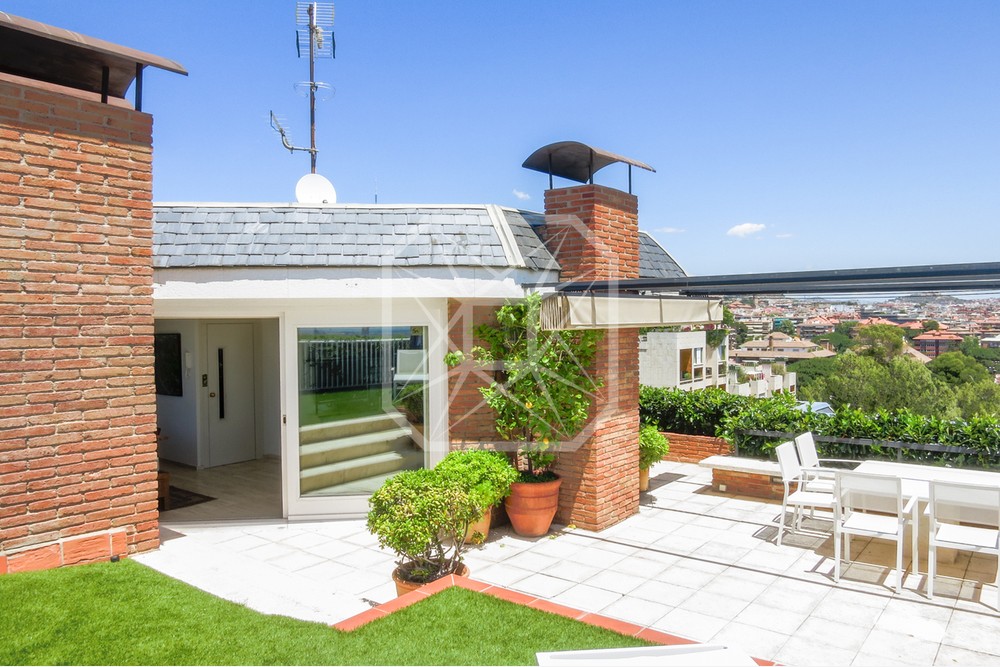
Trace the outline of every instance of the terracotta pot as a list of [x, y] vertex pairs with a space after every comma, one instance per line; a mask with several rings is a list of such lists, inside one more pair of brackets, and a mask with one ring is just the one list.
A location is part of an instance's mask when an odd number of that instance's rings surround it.
[[649, 470], [647, 467], [646, 469], [640, 468], [639, 473], [639, 490], [642, 492], [648, 491], [649, 487]]
[[[480, 520], [470, 525], [464, 539], [464, 543], [480, 544], [486, 541], [491, 526], [493, 509], [489, 508]], [[481, 533], [483, 537], [481, 541], [475, 539], [476, 533]]]
[[[416, 590], [425, 585], [424, 583], [409, 582], [400, 578], [398, 567], [392, 571], [392, 578], [395, 584], [398, 597], [410, 592]], [[461, 576], [468, 576], [469, 569], [463, 562], [454, 574]]]
[[558, 508], [559, 494], [561, 478], [548, 482], [533, 483], [517, 482], [511, 486], [511, 492], [505, 501], [505, 507], [512, 526], [516, 533], [522, 536], [534, 537], [547, 534]]

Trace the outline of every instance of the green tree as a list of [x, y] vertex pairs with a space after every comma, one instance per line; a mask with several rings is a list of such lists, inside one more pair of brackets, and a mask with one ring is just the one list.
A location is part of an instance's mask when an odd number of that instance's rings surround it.
[[962, 342], [959, 347], [960, 351], [970, 357], [975, 357], [976, 351], [982, 349], [980, 340], [978, 337], [969, 335], [964, 337]]
[[855, 337], [860, 354], [871, 357], [885, 364], [902, 353], [905, 346], [904, 334], [902, 329], [894, 325], [876, 324], [859, 328]]
[[[473, 359], [482, 364], [502, 364], [503, 369], [489, 386], [479, 389], [485, 401], [494, 410], [496, 431], [505, 440], [516, 443], [527, 468], [522, 473], [522, 479], [527, 480], [543, 475], [555, 461], [559, 441], [573, 438], [585, 425], [593, 396], [604, 381], [589, 371], [604, 333], [600, 330], [548, 331], [542, 329], [540, 319], [541, 295], [533, 292], [519, 302], [508, 302], [497, 310], [497, 323], [476, 326], [476, 334], [484, 344], [472, 348]], [[451, 352], [444, 359], [450, 366], [462, 362], [461, 352]]]
[[834, 372], [817, 380], [808, 390], [805, 397], [809, 400], [825, 400], [837, 407], [849, 406], [869, 412], [907, 408], [916, 413], [946, 418], [956, 417], [958, 412], [955, 394], [947, 385], [935, 379], [932, 373], [921, 363], [907, 357], [895, 357], [886, 364], [871, 356], [848, 352], [836, 359]]
[[852, 338], [854, 333], [854, 329], [858, 326], [859, 322], [854, 320], [846, 320], [839, 323], [835, 326], [834, 332], [848, 337]]
[[830, 333], [818, 336], [812, 339], [816, 343], [829, 343], [835, 352], [841, 353], [853, 347], [854, 343], [850, 336], [835, 331]]
[[793, 321], [789, 319], [782, 319], [779, 324], [774, 330], [793, 337], [797, 335], [796, 327]]
[[743, 344], [739, 339], [738, 331], [742, 327], [745, 338], [747, 327], [738, 322], [732, 312], [727, 306], [723, 305], [723, 317], [721, 323], [712, 329], [706, 329], [706, 344], [708, 347], [715, 348], [719, 347], [732, 332], [736, 332], [737, 346]]
[[788, 370], [796, 373], [796, 383], [799, 396], [807, 400], [827, 400], [824, 398], [812, 398], [812, 389], [819, 381], [836, 371], [836, 357], [821, 358], [797, 360], [789, 364]]
[[929, 319], [924, 321], [922, 327], [924, 332], [940, 329], [940, 323], [933, 319]]
[[975, 383], [968, 383], [957, 387], [955, 391], [957, 404], [963, 418], [968, 419], [979, 416], [1000, 416], [1000, 385], [988, 379]]
[[1000, 349], [988, 348], [982, 348], [979, 339], [974, 336], [966, 336], [960, 346], [960, 351], [969, 356], [975, 359], [987, 369], [988, 373], [995, 375], [1000, 373]]
[[940, 355], [927, 364], [927, 368], [939, 379], [953, 386], [982, 382], [990, 379], [990, 375], [986, 368], [974, 358], [959, 351], [951, 351]]

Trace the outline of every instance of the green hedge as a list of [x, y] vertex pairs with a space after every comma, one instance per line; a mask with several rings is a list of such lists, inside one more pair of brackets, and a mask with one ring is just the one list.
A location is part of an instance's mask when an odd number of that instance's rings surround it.
[[688, 392], [676, 389], [640, 386], [640, 415], [642, 422], [656, 425], [662, 431], [694, 435], [715, 436], [717, 428], [725, 417], [736, 414], [745, 408], [749, 402], [749, 398], [731, 394], [716, 388]]
[[[964, 447], [975, 451], [970, 454], [948, 453], [902, 448], [902, 459], [987, 467], [1000, 467], [1000, 420], [994, 417], [978, 417], [967, 421], [940, 419], [916, 414], [906, 409], [868, 413], [847, 407], [837, 409], [835, 415], [829, 416], [793, 409], [797, 401], [788, 393], [765, 399], [729, 395], [717, 389], [687, 392], [675, 389], [642, 387], [640, 393], [640, 414], [645, 421], [658, 425], [661, 430], [688, 434], [718, 436], [733, 444], [742, 456], [772, 457], [772, 450], [784, 439], [747, 435], [751, 431], [773, 431], [795, 434], [810, 430], [817, 436]], [[878, 445], [821, 442], [817, 443], [821, 456], [836, 458], [897, 458], [897, 449]]]

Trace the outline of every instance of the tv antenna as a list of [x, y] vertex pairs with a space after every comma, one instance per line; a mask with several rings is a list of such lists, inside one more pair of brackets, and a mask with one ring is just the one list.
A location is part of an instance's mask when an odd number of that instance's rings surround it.
[[326, 93], [332, 90], [328, 84], [316, 81], [315, 70], [316, 57], [335, 58], [335, 41], [332, 29], [334, 20], [334, 7], [332, 3], [304, 2], [296, 2], [296, 23], [301, 27], [296, 30], [297, 35], [296, 44], [298, 57], [309, 56], [309, 81], [296, 84], [297, 89], [307, 88], [309, 93], [310, 121], [310, 148], [294, 146], [291, 142], [285, 129], [273, 111], [270, 112], [270, 126], [280, 134], [283, 146], [291, 152], [301, 151], [310, 153], [311, 173], [315, 175], [318, 150], [316, 146], [316, 101], [319, 90]]

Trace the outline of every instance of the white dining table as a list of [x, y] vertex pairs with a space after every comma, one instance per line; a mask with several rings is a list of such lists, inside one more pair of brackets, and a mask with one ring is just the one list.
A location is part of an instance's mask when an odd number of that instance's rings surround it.
[[934, 481], [944, 481], [1000, 487], [1000, 472], [915, 464], [899, 463], [888, 461], [872, 461], [863, 461], [854, 471], [864, 473], [882, 475], [901, 479], [904, 497], [916, 497], [923, 502], [928, 502], [930, 493], [930, 483]]
[[[1000, 487], [1000, 472], [995, 472], [960, 468], [870, 460], [863, 462], [853, 470], [857, 472], [893, 477], [901, 480], [901, 490], [905, 499], [915, 497], [924, 506], [929, 500], [931, 482], [942, 481]], [[927, 517], [924, 512], [920, 512], [919, 538], [922, 550], [926, 548], [927, 540]], [[953, 562], [957, 553], [950, 549], [938, 549], [939, 562]], [[969, 507], [969, 520], [975, 520], [984, 509], [976, 507]], [[986, 517], [985, 522], [996, 518], [995, 509], [980, 516]]]

